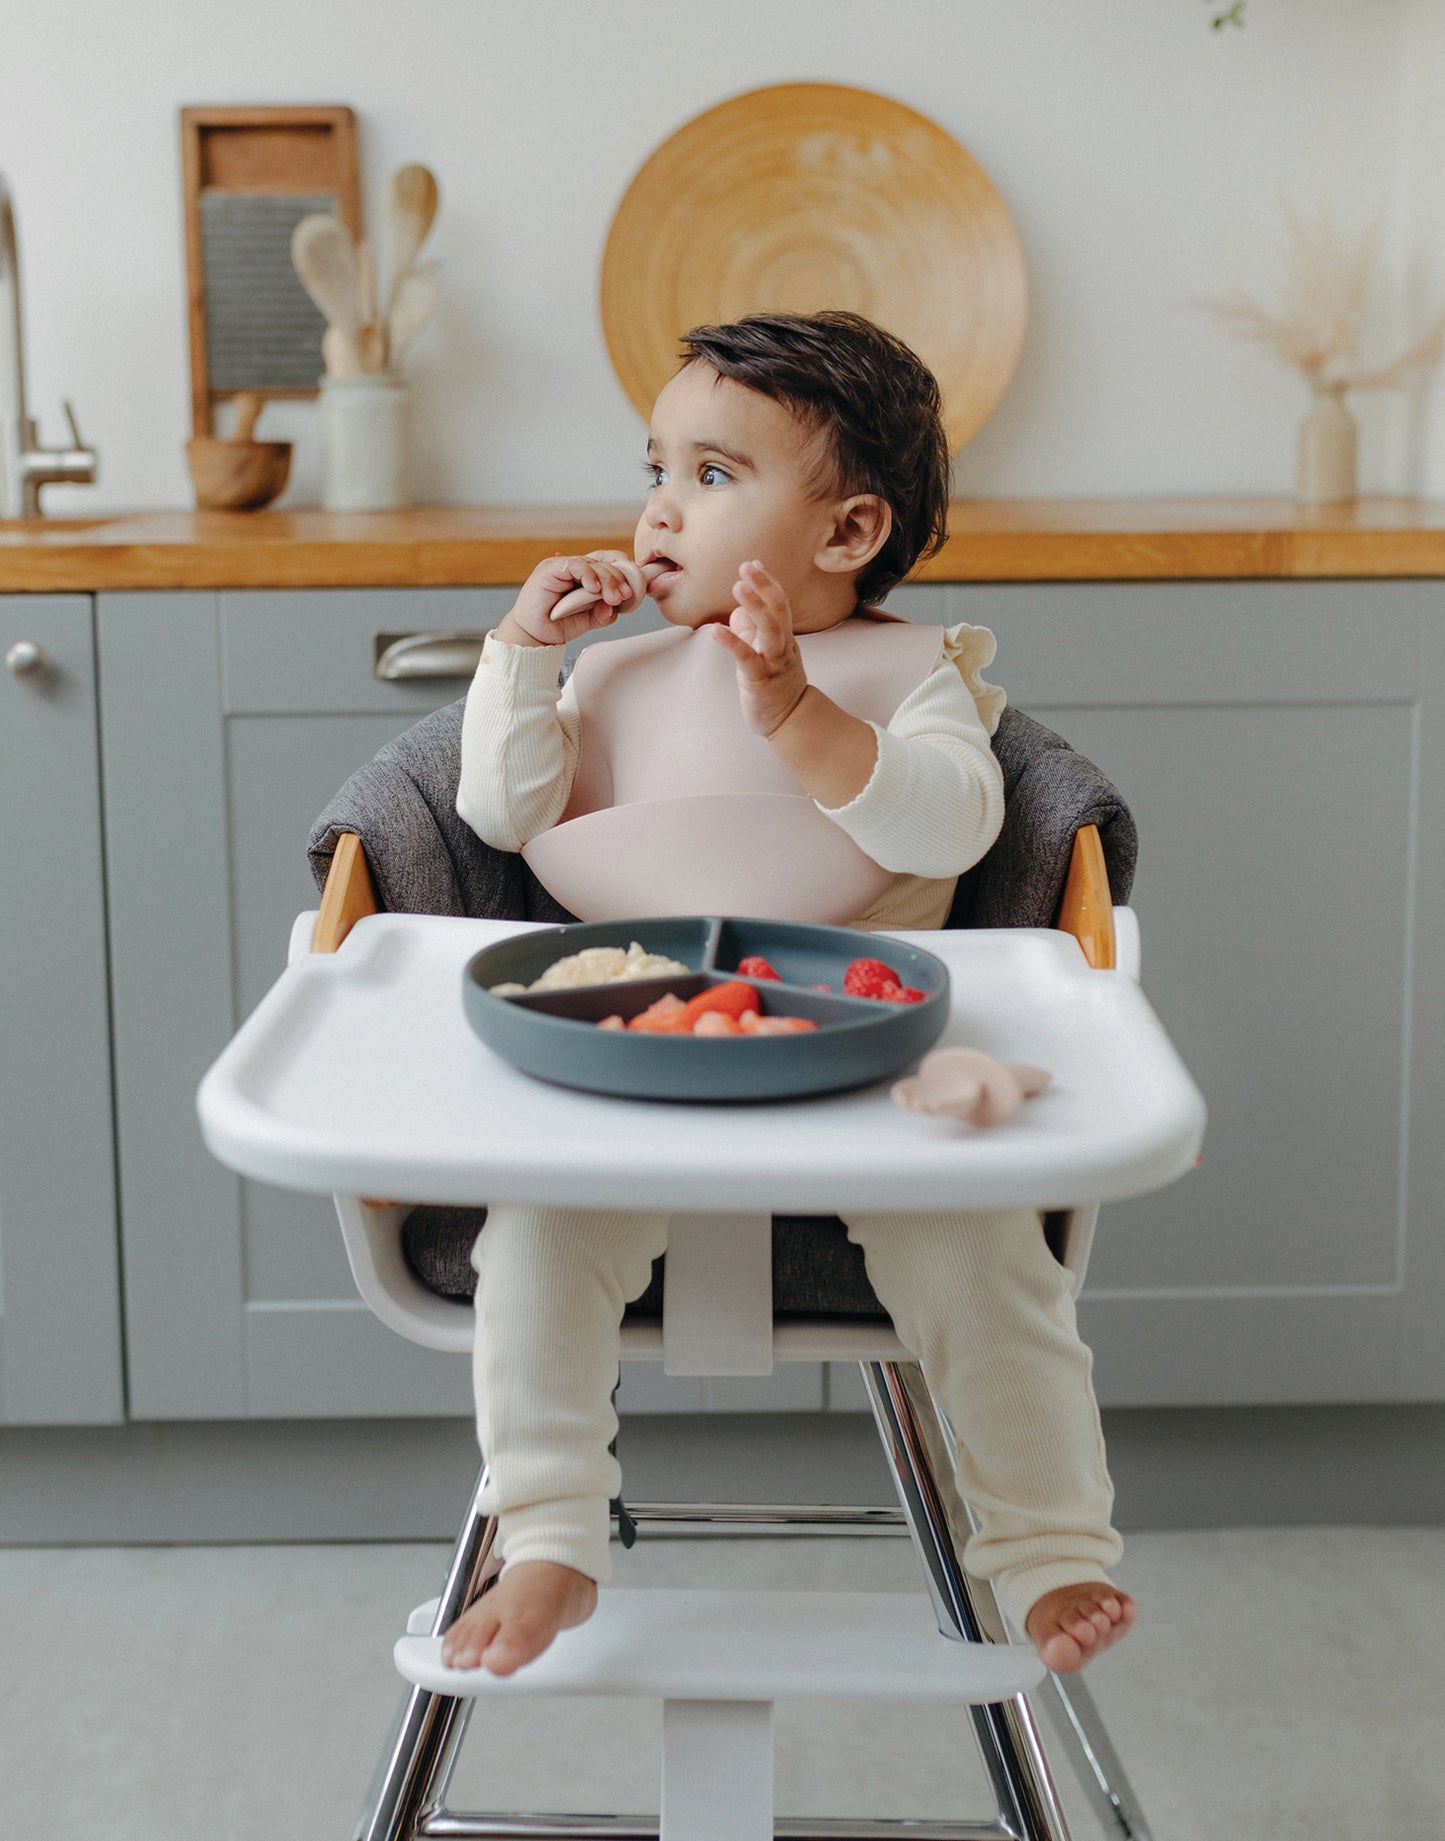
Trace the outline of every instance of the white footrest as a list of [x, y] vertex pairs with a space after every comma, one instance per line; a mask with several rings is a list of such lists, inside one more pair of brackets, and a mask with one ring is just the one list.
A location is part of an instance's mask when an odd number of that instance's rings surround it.
[[408, 1636], [426, 1636], [430, 1634], [441, 1602], [440, 1597], [434, 1597], [415, 1608], [408, 1616], [406, 1630]]
[[[394, 1644], [395, 1665], [405, 1679], [432, 1692], [467, 1698], [498, 1694], [620, 1695], [677, 1700], [773, 1701], [793, 1696], [985, 1703], [1006, 1699], [1037, 1686], [1046, 1672], [1040, 1659], [1025, 1645], [964, 1644], [939, 1635], [928, 1599], [910, 1594], [788, 1593], [614, 1589], [602, 1593], [596, 1613], [584, 1625], [561, 1632], [547, 1652], [512, 1676], [496, 1677], [484, 1669], [454, 1670], [441, 1665], [441, 1638], [409, 1633]], [[412, 1613], [409, 1630], [426, 1610], [434, 1616], [434, 1604]]]

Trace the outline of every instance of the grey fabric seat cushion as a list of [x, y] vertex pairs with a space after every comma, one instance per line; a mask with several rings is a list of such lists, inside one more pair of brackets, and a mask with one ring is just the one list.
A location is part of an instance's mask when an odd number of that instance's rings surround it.
[[[487, 847], [456, 814], [463, 698], [421, 720], [350, 777], [313, 825], [307, 853], [318, 888], [323, 886], [338, 839], [347, 831], [360, 836], [381, 905], [391, 911], [565, 923], [575, 919], [542, 887], [520, 856]], [[1137, 850], [1134, 822], [1120, 794], [1099, 770], [1052, 731], [1013, 708], [1005, 708], [992, 743], [1003, 773], [1006, 804], [1001, 834], [987, 856], [960, 880], [948, 922], [949, 927], [1051, 926], [1057, 914], [1074, 834], [1087, 823], [1099, 827], [1114, 901], [1124, 903], [1132, 888]], [[848, 1241], [843, 1224], [831, 1216], [774, 1218], [774, 1293], [776, 1314], [887, 1320], [866, 1279], [861, 1250]], [[470, 1298], [475, 1282], [468, 1258], [486, 1210], [417, 1207], [403, 1223], [404, 1254], [422, 1283], [446, 1297]], [[629, 1316], [660, 1315], [663, 1261], [658, 1261], [649, 1290], [627, 1310]]]
[[[862, 1250], [847, 1239], [844, 1223], [834, 1217], [774, 1217], [772, 1263], [774, 1314], [778, 1318], [826, 1316], [839, 1319], [888, 1320], [867, 1279]], [[412, 1211], [402, 1227], [403, 1248], [409, 1265], [424, 1285], [446, 1297], [470, 1302], [477, 1280], [469, 1262], [472, 1245], [485, 1220], [485, 1210], [421, 1207]], [[648, 1289], [626, 1309], [627, 1320], [662, 1317], [665, 1256], [655, 1261]]]
[[484, 844], [456, 814], [455, 803], [460, 773], [461, 729], [465, 698], [432, 713], [382, 748], [371, 762], [354, 772], [313, 824], [307, 855], [318, 889], [323, 887], [339, 837], [350, 831], [360, 836], [380, 903], [386, 911], [480, 918], [508, 918], [564, 924], [576, 919], [543, 888], [519, 854], [495, 850]]
[[1057, 734], [1020, 711], [1006, 707], [993, 738], [993, 750], [1003, 772], [1005, 814], [999, 837], [984, 858], [960, 878], [947, 924], [950, 928], [1049, 927], [1055, 923], [1069, 866], [1074, 835], [1088, 824], [1098, 827], [1114, 903], [1127, 904], [1133, 885], [1137, 859], [1137, 831], [1126, 803], [1105, 775]]

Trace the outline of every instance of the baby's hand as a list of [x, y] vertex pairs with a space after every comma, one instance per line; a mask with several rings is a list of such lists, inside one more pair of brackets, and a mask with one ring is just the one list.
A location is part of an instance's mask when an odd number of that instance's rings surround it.
[[633, 611], [645, 597], [649, 579], [642, 567], [621, 552], [599, 551], [583, 556], [554, 555], [537, 566], [519, 592], [515, 604], [497, 628], [497, 638], [507, 644], [559, 646], [592, 630], [611, 625], [622, 615]]
[[809, 685], [794, 631], [787, 594], [759, 561], [743, 562], [732, 592], [737, 603], [726, 626], [716, 624], [710, 629], [735, 659], [743, 717], [751, 730], [765, 737], [771, 736], [795, 709]]

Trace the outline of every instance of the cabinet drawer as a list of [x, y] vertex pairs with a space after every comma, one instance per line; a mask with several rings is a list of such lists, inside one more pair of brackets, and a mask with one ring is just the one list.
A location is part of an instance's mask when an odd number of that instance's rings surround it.
[[223, 714], [373, 713], [422, 714], [465, 693], [470, 674], [382, 681], [374, 673], [380, 636], [459, 631], [482, 633], [499, 622], [516, 597], [513, 588], [464, 588], [223, 592], [218, 596]]

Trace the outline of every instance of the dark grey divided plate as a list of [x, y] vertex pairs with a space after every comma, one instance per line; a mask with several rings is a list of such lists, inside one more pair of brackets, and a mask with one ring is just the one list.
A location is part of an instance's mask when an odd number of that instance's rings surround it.
[[[850, 929], [754, 919], [685, 916], [578, 924], [518, 934], [479, 951], [463, 969], [463, 996], [468, 1020], [486, 1045], [524, 1072], [557, 1084], [615, 1096], [678, 1101], [737, 1102], [792, 1098], [867, 1085], [899, 1074], [936, 1042], [948, 1019], [950, 974], [942, 960], [920, 948]], [[780, 982], [753, 980], [762, 1013], [804, 1016], [819, 1023], [817, 1031], [756, 1038], [672, 1036], [598, 1029], [600, 1018], [616, 1014], [628, 1020], [669, 990], [683, 998], [735, 978], [741, 959], [761, 956], [780, 974]], [[506, 982], [530, 984], [558, 959], [594, 946], [626, 947], [633, 941], [690, 967], [688, 975], [499, 997], [489, 987]], [[842, 994], [843, 971], [857, 957], [877, 958], [892, 967], [902, 983], [926, 992], [923, 1002], [896, 1004]]]

